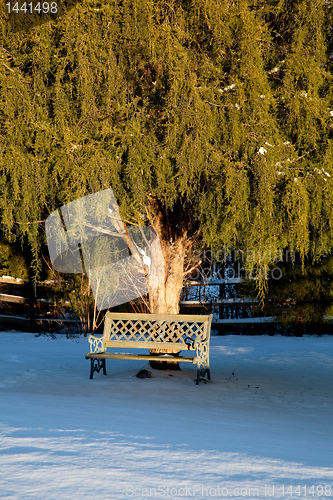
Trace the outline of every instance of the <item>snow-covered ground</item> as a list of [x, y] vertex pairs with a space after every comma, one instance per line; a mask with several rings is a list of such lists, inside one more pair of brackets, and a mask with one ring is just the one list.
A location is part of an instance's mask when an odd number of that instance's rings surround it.
[[144, 366], [144, 362], [111, 360], [107, 362], [108, 377], [96, 373], [93, 380], [89, 379], [89, 362], [84, 359], [89, 346], [86, 338], [67, 339], [61, 335], [56, 339], [35, 336], [29, 333], [1, 332], [0, 397], [0, 498], [8, 500], [120, 499], [177, 498], [313, 498], [333, 496], [333, 336], [293, 338], [278, 336], [239, 336], [211, 337], [211, 383], [194, 385], [195, 371], [186, 364], [181, 372], [155, 372], [152, 379], [139, 379], [134, 376]]

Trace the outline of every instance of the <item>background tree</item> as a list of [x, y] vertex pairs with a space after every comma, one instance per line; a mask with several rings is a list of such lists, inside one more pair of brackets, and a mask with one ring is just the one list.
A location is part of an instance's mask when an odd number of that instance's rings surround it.
[[[324, 255], [315, 263], [306, 259], [303, 264], [297, 254], [293, 262], [281, 262], [277, 263], [281, 272], [280, 279], [270, 279], [268, 292], [265, 298], [265, 304], [263, 308], [253, 307], [254, 311], [264, 315], [276, 317], [283, 328], [284, 333], [289, 333], [299, 335], [306, 333], [313, 333], [322, 334], [330, 330], [330, 326], [326, 320], [333, 318], [333, 256]], [[249, 280], [240, 286], [242, 293], [252, 296], [255, 291], [254, 281]]]
[[149, 293], [151, 312], [177, 314], [179, 295], [187, 268], [184, 262], [186, 253], [194, 244], [206, 245], [216, 249], [226, 246], [255, 250], [259, 265], [262, 269], [258, 292], [265, 292], [265, 266], [271, 265], [268, 249], [292, 248], [304, 256], [316, 258], [332, 249], [333, 228], [332, 151], [333, 106], [332, 99], [332, 6], [330, 1], [242, 1], [109, 0], [102, 3], [85, 0], [61, 16], [27, 30], [13, 31], [3, 4], [1, 23], [0, 111], [1, 115], [0, 204], [2, 227], [8, 237], [23, 237], [29, 240], [37, 270], [39, 244], [42, 240], [39, 224], [54, 209], [81, 196], [112, 186], [124, 219], [141, 225], [144, 217], [159, 234], [164, 258], [160, 264], [164, 277], [161, 285]]

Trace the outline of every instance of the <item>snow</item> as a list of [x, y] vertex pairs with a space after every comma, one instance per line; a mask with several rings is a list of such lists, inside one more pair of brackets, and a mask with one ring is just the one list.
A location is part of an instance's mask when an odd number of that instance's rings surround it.
[[134, 376], [140, 369], [148, 366], [139, 361], [117, 360], [107, 362], [107, 376], [95, 373], [93, 381], [89, 379], [89, 361], [84, 359], [89, 346], [86, 338], [48, 337], [13, 331], [0, 333], [1, 344], [0, 383], [0, 499], [12, 500], [98, 499], [197, 498], [314, 498], [332, 496], [333, 484], [332, 454], [333, 432], [333, 337], [325, 335], [298, 338], [277, 336], [212, 336], [210, 354], [212, 382], [195, 386], [195, 369], [184, 364], [180, 372], [153, 372], [154, 378], [139, 379]]
[[261, 147], [260, 147], [257, 153], [258, 154], [264, 155], [267, 151], [263, 146]]
[[236, 84], [232, 84], [228, 86], [223, 88], [224, 89], [218, 89], [219, 92], [222, 93], [226, 91], [233, 90], [236, 86]]

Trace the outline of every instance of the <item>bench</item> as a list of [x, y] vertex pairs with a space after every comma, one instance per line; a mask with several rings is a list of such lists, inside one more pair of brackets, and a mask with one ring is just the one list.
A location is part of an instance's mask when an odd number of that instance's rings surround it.
[[[106, 359], [129, 359], [153, 361], [182, 362], [190, 362], [196, 365], [197, 369], [196, 385], [205, 375], [210, 381], [209, 358], [209, 346], [212, 315], [168, 315], [150, 314], [116, 313], [106, 312], [103, 335], [99, 337], [91, 334], [88, 338], [90, 345], [90, 351], [85, 358], [91, 360], [90, 376], [92, 380], [94, 372], [100, 373], [101, 368], [106, 376]], [[122, 348], [173, 351], [166, 354], [147, 354], [107, 352], [108, 348]], [[179, 356], [180, 351], [186, 351], [186, 356]]]

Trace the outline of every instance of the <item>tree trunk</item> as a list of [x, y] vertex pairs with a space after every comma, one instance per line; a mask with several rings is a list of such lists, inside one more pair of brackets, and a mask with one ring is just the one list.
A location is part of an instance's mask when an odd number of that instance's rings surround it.
[[[169, 237], [169, 231], [162, 224], [162, 218], [161, 216], [153, 226], [157, 234], [158, 238], [152, 246], [152, 258], [151, 271], [148, 280], [150, 311], [154, 314], [179, 314], [179, 299], [181, 291], [183, 287], [183, 273], [184, 261], [187, 239], [187, 234], [186, 230], [178, 230], [174, 238]], [[150, 361], [151, 367], [159, 369], [179, 369], [179, 363], [162, 361]], [[177, 353], [180, 351], [168, 350], [155, 350], [149, 351], [153, 354]]]
[[149, 300], [151, 313], [160, 314], [179, 314], [179, 298], [183, 285], [183, 274], [184, 254], [185, 248], [182, 240], [178, 240], [173, 244], [167, 245], [161, 242], [163, 258], [163, 261], [155, 262], [160, 268], [154, 269], [154, 264], [152, 264], [151, 276], [148, 283], [149, 291]]

